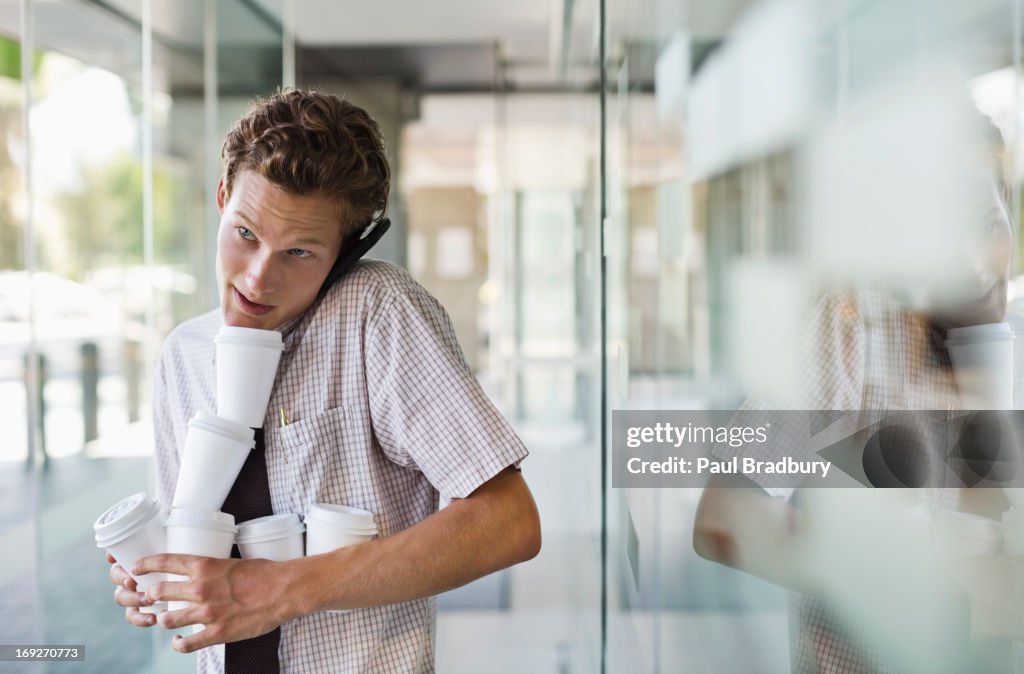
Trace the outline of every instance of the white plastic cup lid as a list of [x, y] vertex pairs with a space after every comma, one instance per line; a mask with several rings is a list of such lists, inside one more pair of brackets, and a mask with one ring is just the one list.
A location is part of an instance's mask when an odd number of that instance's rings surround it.
[[266, 330], [233, 326], [222, 326], [215, 339], [215, 343], [233, 343], [272, 348], [283, 350], [283, 345], [281, 333], [275, 330]]
[[305, 527], [297, 514], [290, 513], [266, 516], [239, 523], [238, 530], [237, 542], [241, 543], [256, 542], [284, 537], [296, 533], [301, 533], [305, 531]]
[[202, 510], [183, 508], [173, 508], [167, 518], [164, 527], [179, 526], [237, 533], [234, 515], [217, 511]]
[[984, 324], [950, 329], [947, 333], [946, 345], [955, 346], [995, 340], [1012, 339], [1015, 335], [1013, 329], [1007, 322]]
[[1019, 510], [1012, 508], [1002, 513], [1001, 523], [1004, 528], [1009, 528], [1013, 527], [1024, 526], [1024, 510]]
[[251, 450], [255, 445], [255, 433], [254, 429], [226, 418], [201, 410], [195, 413], [188, 423], [189, 427], [199, 428], [247, 445]]
[[312, 505], [305, 519], [307, 523], [312, 522], [334, 528], [345, 529], [356, 533], [374, 535], [378, 532], [373, 513], [369, 511], [349, 506], [318, 503]]
[[160, 514], [160, 508], [157, 501], [147, 496], [144, 492], [140, 492], [123, 499], [103, 513], [94, 524], [95, 540], [98, 548], [106, 548], [121, 542], [132, 535], [144, 526], [151, 518]]

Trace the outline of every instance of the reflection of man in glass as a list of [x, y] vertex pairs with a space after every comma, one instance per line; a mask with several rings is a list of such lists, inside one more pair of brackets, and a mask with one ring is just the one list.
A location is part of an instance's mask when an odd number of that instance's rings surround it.
[[[536, 555], [540, 544], [539, 521], [532, 497], [517, 467], [527, 450], [483, 393], [464, 360], [444, 309], [403, 270], [379, 261], [362, 261], [336, 282], [332, 270], [369, 225], [384, 218], [391, 176], [378, 126], [361, 108], [330, 95], [290, 90], [257, 102], [229, 131], [222, 150], [226, 170], [216, 192], [220, 213], [217, 271], [221, 309], [185, 322], [168, 337], [156, 376], [155, 421], [159, 500], [166, 505], [172, 501], [187, 420], [197, 411], [215, 409], [214, 336], [223, 324], [280, 331], [285, 345], [261, 438], [246, 464], [223, 509], [236, 514], [252, 512], [252, 485], [261, 478], [273, 512], [305, 515], [313, 502], [353, 506], [374, 512], [380, 536], [371, 542], [286, 562], [161, 555], [141, 561], [135, 573], [159, 571], [188, 575], [190, 581], [160, 583], [143, 596], [119, 566], [111, 569], [117, 600], [132, 625], [176, 628], [199, 623], [206, 629], [174, 638], [176, 651], [199, 651], [199, 671], [433, 672], [435, 595]], [[190, 607], [153, 617], [137, 609], [158, 600], [189, 600]], [[452, 502], [438, 513], [439, 493]]]
[[[910, 310], [884, 293], [861, 289], [827, 293], [817, 303], [811, 317], [805, 363], [796, 378], [798, 408], [813, 410], [949, 410], [970, 408], [961, 396], [944, 343], [948, 329], [1004, 321], [1011, 250], [1011, 230], [1000, 173], [987, 166], [974, 193], [978, 198], [981, 226], [968, 256], [970, 285], [959, 297], [934, 303], [926, 315]], [[723, 479], [713, 481], [703, 494], [695, 521], [694, 544], [699, 555], [749, 572], [801, 593], [794, 596], [791, 624], [792, 667], [795, 672], [894, 672], [894, 663], [870, 642], [858, 625], [844, 619], [841, 610], [824, 599], [822, 583], [844, 582], [835, 569], [815, 569], [815, 560], [804, 557], [807, 515], [799, 506], [800, 491]], [[1008, 505], [1000, 492], [989, 490], [923, 489], [911, 493], [926, 514], [958, 509], [997, 519]], [[884, 558], [883, 550], [864, 550], [863, 564]], [[916, 438], [934, 456], [945, 456], [944, 447], [928, 447], [929, 437]], [[885, 522], [866, 522], [864, 527], [881, 528]]]

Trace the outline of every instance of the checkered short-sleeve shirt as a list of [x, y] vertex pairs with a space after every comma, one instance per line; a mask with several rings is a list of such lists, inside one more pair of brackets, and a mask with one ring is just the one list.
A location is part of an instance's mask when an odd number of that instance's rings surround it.
[[[465, 362], [444, 308], [402, 269], [381, 261], [362, 261], [302, 316], [281, 327], [285, 345], [264, 424], [268, 477], [274, 513], [304, 514], [316, 502], [350, 505], [374, 512], [381, 537], [414, 525], [437, 511], [440, 497], [462, 498], [507, 467], [517, 465], [528, 453], [512, 429], [487, 398]], [[436, 600], [428, 598], [343, 613], [316, 613], [282, 624], [279, 652], [283, 672], [310, 674], [433, 672]], [[166, 340], [156, 376], [154, 406], [158, 497], [165, 504], [172, 501], [188, 419], [198, 410], [215, 411], [215, 335], [223, 323], [219, 309], [181, 324]], [[203, 649], [198, 656], [199, 673], [223, 672], [223, 645]], [[278, 414], [284, 408], [291, 423], [281, 426]]]

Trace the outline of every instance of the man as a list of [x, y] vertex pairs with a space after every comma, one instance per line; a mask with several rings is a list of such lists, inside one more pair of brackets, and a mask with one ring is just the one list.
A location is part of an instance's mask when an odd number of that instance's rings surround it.
[[[202, 623], [204, 631], [174, 638], [173, 647], [182, 654], [199, 650], [199, 671], [433, 672], [434, 595], [535, 556], [540, 548], [539, 517], [518, 465], [528, 452], [481, 390], [464, 361], [443, 308], [403, 270], [383, 262], [361, 262], [334, 284], [338, 260], [359, 241], [368, 224], [383, 219], [391, 178], [378, 125], [362, 109], [328, 94], [288, 90], [256, 103], [228, 133], [222, 152], [226, 169], [216, 192], [220, 213], [217, 268], [221, 309], [183, 323], [168, 337], [156, 376], [154, 408], [159, 501], [171, 503], [187, 419], [198, 409], [215, 409], [214, 335], [222, 324], [281, 331], [285, 344], [261, 439], [224, 504], [224, 511], [253, 515], [250, 493], [261, 478], [275, 512], [306, 513], [313, 502], [353, 505], [374, 512], [381, 535], [372, 542], [283, 563], [164, 554], [139, 561], [134, 573], [167, 572], [189, 576], [188, 582], [163, 582], [141, 595], [125, 572], [115, 565], [111, 571], [118, 601], [132, 625], [177, 628]], [[192, 602], [189, 608], [153, 616], [139, 612], [139, 606], [174, 599]], [[438, 492], [452, 503], [438, 512]]]
[[[944, 342], [948, 329], [1004, 321], [1012, 245], [1012, 228], [1005, 202], [1006, 189], [1000, 178], [1000, 160], [994, 161], [979, 168], [979, 180], [969, 193], [976, 198], [977, 234], [965, 251], [964, 270], [958, 270], [966, 280], [960, 297], [932, 304], [927, 314], [912, 311], [888, 293], [868, 289], [825, 293], [812, 311], [802, 365], [793, 382], [798, 403], [786, 405], [795, 409], [860, 411], [864, 419], [889, 410], [952, 410], [972, 408], [961, 396]], [[757, 476], [757, 484], [744, 478], [712, 480], [703, 492], [695, 519], [693, 537], [694, 549], [702, 557], [737, 568], [797, 592], [791, 605], [791, 671], [853, 673], [901, 671], [891, 650], [879, 647], [865, 629], [828, 599], [830, 584], [848, 582], [837, 569], [821, 568], [814, 557], [808, 557], [808, 518], [798, 490], [770, 483], [769, 477]], [[958, 509], [995, 519], [1009, 506], [1000, 490], [938, 488], [913, 490], [909, 495], [920, 501], [920, 509], [930, 514]], [[1015, 366], [1014, 393], [1018, 407], [1024, 399], [1024, 359], [1018, 349]], [[946, 449], [923, 435], [917, 439], [932, 458], [946, 458]], [[862, 558], [850, 560], [851, 567], [868, 567], [881, 559], [878, 550], [865, 550]], [[975, 654], [958, 652], [936, 656], [953, 668]], [[983, 158], [987, 161], [1000, 145], [991, 137], [986, 120], [981, 129], [987, 142]], [[884, 529], [885, 522], [868, 522], [864, 525]], [[995, 560], [983, 561], [994, 569]]]

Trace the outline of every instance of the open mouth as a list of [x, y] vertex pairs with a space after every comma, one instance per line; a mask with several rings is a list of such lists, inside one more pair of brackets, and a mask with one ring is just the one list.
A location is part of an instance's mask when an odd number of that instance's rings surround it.
[[258, 316], [266, 314], [273, 309], [273, 306], [255, 303], [247, 299], [238, 289], [233, 287], [236, 301], [243, 311], [249, 315]]

